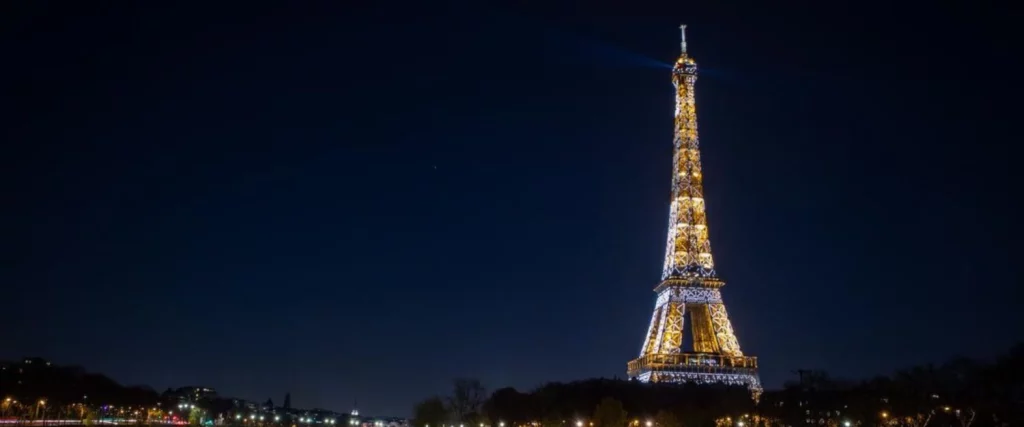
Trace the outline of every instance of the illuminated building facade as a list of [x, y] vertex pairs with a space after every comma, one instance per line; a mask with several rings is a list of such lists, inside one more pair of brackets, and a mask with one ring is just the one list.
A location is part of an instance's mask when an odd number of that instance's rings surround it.
[[164, 393], [165, 397], [176, 398], [184, 402], [196, 402], [205, 399], [217, 398], [217, 393], [215, 389], [209, 387], [199, 386], [187, 386], [171, 390], [170, 389]]
[[[744, 355], [732, 328], [720, 291], [724, 284], [715, 272], [706, 220], [694, 95], [697, 67], [696, 63], [686, 52], [685, 26], [682, 26], [682, 52], [674, 66], [672, 78], [676, 93], [672, 195], [666, 253], [661, 283], [655, 288], [657, 297], [653, 315], [638, 358], [628, 363], [628, 376], [643, 382], [663, 382], [742, 385], [748, 387], [757, 399], [761, 392], [756, 358]], [[692, 348], [684, 349], [684, 333], [688, 327]]]

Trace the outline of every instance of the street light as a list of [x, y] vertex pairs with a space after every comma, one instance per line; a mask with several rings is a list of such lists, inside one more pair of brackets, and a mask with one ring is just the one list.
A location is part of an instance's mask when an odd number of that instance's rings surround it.
[[849, 420], [845, 420], [847, 421], [844, 421], [843, 425], [845, 426], [843, 427], [849, 427], [851, 426], [851, 422]]
[[583, 426], [583, 422], [579, 420], [577, 420], [576, 423], [576, 427], [581, 427]]
[[654, 424], [651, 422], [653, 421], [647, 420], [645, 424], [647, 426], [645, 427], [650, 427]]
[[738, 421], [737, 424], [739, 427], [743, 427], [744, 426], [744, 422], [742, 421]]

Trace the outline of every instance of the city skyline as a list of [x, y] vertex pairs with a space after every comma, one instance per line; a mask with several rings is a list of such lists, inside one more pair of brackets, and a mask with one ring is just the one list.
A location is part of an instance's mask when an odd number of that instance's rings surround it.
[[1004, 24], [988, 10], [888, 5], [885, 14], [822, 7], [793, 11], [756, 9], [755, 17], [716, 7], [664, 3], [649, 15], [612, 19], [599, 4], [586, 10], [514, 9], [469, 4], [447, 11], [412, 5], [404, 15], [380, 6], [252, 4], [246, 6], [139, 5], [131, 9], [72, 3], [22, 5], [8, 13], [2, 44], [10, 54], [9, 168], [4, 279], [2, 361], [37, 355], [61, 364], [79, 364], [126, 384], [148, 384], [157, 389], [200, 383], [256, 402], [289, 391], [297, 406], [343, 410], [358, 398], [363, 413], [407, 415], [415, 400], [447, 391], [453, 378], [476, 377], [491, 389], [597, 377], [624, 377], [624, 362], [636, 357], [638, 332], [647, 328], [664, 253], [672, 148], [671, 62], [678, 54], [678, 25], [686, 22], [690, 50], [702, 63], [698, 100], [708, 222], [717, 266], [728, 283], [729, 315], [746, 352], [757, 355], [764, 387], [777, 388], [798, 369], [823, 369], [841, 377], [858, 378], [959, 355], [988, 358], [1024, 336], [1013, 320], [1021, 277], [1012, 254], [1020, 233], [1012, 181], [1012, 62]]

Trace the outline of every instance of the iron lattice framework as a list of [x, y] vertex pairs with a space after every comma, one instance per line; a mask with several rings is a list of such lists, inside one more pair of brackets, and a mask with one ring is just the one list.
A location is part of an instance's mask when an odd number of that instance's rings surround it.
[[[749, 388], [756, 398], [761, 391], [756, 358], [743, 355], [732, 327], [719, 289], [724, 285], [715, 272], [706, 219], [695, 106], [694, 89], [697, 76], [697, 64], [686, 52], [685, 27], [683, 25], [682, 53], [675, 64], [672, 77], [676, 92], [672, 193], [666, 251], [661, 283], [656, 288], [657, 298], [655, 307], [639, 358], [628, 363], [628, 375], [641, 381], [691, 382], [705, 384], [743, 385]], [[684, 319], [689, 314], [692, 351], [684, 351]]]

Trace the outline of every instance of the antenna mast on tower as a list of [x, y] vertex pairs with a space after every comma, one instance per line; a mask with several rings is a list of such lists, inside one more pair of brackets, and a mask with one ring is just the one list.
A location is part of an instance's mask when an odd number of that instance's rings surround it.
[[687, 52], [686, 34], [685, 33], [686, 26], [687, 25], [684, 24], [680, 25], [681, 35], [681, 52], [684, 54], [688, 53]]

